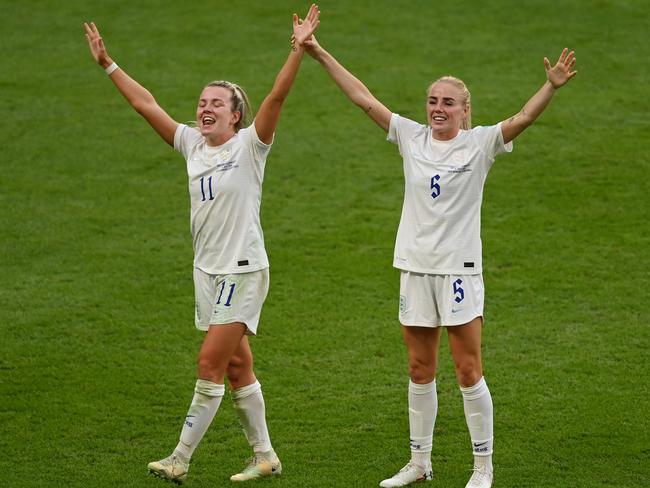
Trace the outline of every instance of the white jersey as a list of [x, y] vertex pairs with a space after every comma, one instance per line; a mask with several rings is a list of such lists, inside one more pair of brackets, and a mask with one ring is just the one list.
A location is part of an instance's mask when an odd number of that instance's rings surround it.
[[209, 274], [230, 274], [251, 272], [269, 267], [260, 220], [262, 185], [266, 158], [272, 146], [259, 140], [254, 124], [240, 130], [224, 144], [216, 147], [209, 146], [198, 130], [183, 124], [178, 125], [174, 138], [174, 148], [184, 156], [187, 162], [191, 208], [191, 229], [194, 251], [194, 266]]
[[405, 181], [405, 197], [395, 247], [394, 266], [401, 270], [431, 274], [482, 274], [482, 248], [480, 236], [480, 214], [484, 182], [496, 155], [512, 151], [512, 143], [504, 145], [500, 124], [487, 127], [476, 127], [470, 130], [461, 130], [454, 139], [447, 141], [434, 140], [431, 127], [392, 114], [387, 139], [391, 142], [396, 143], [403, 158]]

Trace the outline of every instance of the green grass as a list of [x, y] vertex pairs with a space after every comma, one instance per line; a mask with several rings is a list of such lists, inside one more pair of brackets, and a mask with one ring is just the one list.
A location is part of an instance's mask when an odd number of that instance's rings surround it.
[[[240, 82], [258, 106], [289, 50], [290, 13], [309, 7], [301, 2], [42, 2], [2, 2], [0, 129], [2, 176], [0, 183], [2, 271], [0, 275], [0, 445], [3, 487], [157, 487], [161, 482], [146, 476], [146, 463], [167, 454], [175, 444], [195, 379], [195, 358], [202, 337], [193, 328], [192, 259], [184, 162], [129, 108], [88, 54], [81, 23], [96, 20], [116, 61], [147, 87], [176, 120], [192, 120], [200, 87], [214, 78]], [[490, 125], [515, 113], [544, 80], [542, 56], [554, 58], [565, 45], [576, 49], [579, 74], [556, 98], [542, 118], [516, 141], [513, 155], [499, 157], [485, 185], [483, 224], [486, 300], [484, 364], [495, 407], [496, 487], [645, 487], [649, 485], [648, 314], [649, 77], [647, 67], [650, 8], [645, 1], [493, 2], [331, 1], [324, 2], [319, 40], [368, 85], [389, 108], [411, 118], [424, 119], [424, 90], [434, 78], [449, 72], [465, 79], [473, 93], [473, 123]], [[342, 96], [317, 64], [307, 58], [284, 112], [267, 166], [262, 217], [271, 265], [271, 287], [254, 347], [257, 373], [264, 387], [271, 435], [285, 467], [283, 478], [261, 484], [291, 487], [374, 486], [408, 460], [405, 353], [397, 321], [398, 272], [391, 267], [393, 243], [401, 208], [403, 185], [398, 149]], [[443, 343], [438, 381], [440, 407], [434, 445], [435, 486], [464, 486], [471, 463], [469, 441], [447, 345]], [[195, 456], [188, 487], [226, 486], [249, 452], [228, 399]]]

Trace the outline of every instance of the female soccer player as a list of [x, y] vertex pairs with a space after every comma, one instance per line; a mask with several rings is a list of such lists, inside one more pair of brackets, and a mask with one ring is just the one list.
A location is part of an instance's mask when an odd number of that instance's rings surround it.
[[426, 100], [427, 125], [417, 123], [392, 112], [376, 99], [364, 84], [350, 73], [312, 37], [305, 41], [307, 52], [319, 62], [343, 92], [388, 134], [388, 140], [398, 145], [403, 161], [405, 180], [405, 197], [396, 242], [394, 266], [401, 270], [399, 318], [408, 352], [410, 378], [408, 392], [411, 459], [396, 475], [381, 482], [380, 487], [396, 487], [432, 479], [431, 454], [434, 425], [437, 412], [436, 373], [441, 327], [446, 327], [457, 378], [464, 401], [464, 410], [473, 448], [474, 460], [473, 473], [466, 487], [489, 488], [492, 483], [493, 421], [492, 400], [482, 372], [481, 343], [484, 298], [480, 230], [480, 211], [484, 181], [496, 155], [512, 151], [512, 141], [538, 118], [551, 100], [556, 90], [566, 84], [576, 73], [574, 52], [565, 48], [554, 66], [544, 57], [547, 81], [516, 115], [493, 126], [471, 128], [470, 94], [462, 80], [448, 76], [440, 78], [429, 87]]
[[264, 99], [252, 124], [247, 126], [250, 115], [248, 99], [242, 88], [231, 82], [219, 81], [208, 84], [200, 95], [196, 112], [197, 129], [178, 123], [163, 110], [149, 92], [119, 68], [108, 54], [95, 24], [85, 24], [86, 35], [93, 58], [105, 69], [111, 80], [135, 110], [142, 115], [164, 141], [181, 153], [187, 162], [191, 203], [191, 227], [194, 249], [194, 276], [196, 303], [195, 326], [206, 333], [198, 357], [198, 375], [193, 398], [182, 429], [179, 442], [170, 457], [148, 464], [149, 472], [180, 484], [186, 479], [191, 456], [213, 419], [224, 395], [224, 379], [228, 377], [233, 399], [247, 438], [254, 452], [252, 459], [242, 472], [230, 477], [234, 482], [281, 474], [282, 467], [270, 441], [265, 416], [265, 406], [260, 385], [253, 371], [253, 359], [247, 336], [256, 334], [261, 311], [269, 286], [268, 263], [259, 216], [264, 167], [282, 107], [299, 69], [304, 52], [302, 42], [318, 27], [320, 11], [313, 4], [303, 22], [293, 15], [293, 47], [268, 96]]

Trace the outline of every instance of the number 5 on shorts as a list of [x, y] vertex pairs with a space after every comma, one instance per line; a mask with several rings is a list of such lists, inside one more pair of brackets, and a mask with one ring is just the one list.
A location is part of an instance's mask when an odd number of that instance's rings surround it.
[[456, 303], [460, 303], [464, 298], [464, 291], [462, 287], [461, 288], [462, 283], [463, 283], [461, 279], [457, 279], [453, 284], [453, 290], [455, 295], [457, 295], [454, 299]]

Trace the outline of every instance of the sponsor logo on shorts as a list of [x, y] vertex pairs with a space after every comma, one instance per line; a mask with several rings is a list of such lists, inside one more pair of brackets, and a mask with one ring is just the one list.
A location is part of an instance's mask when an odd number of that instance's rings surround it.
[[399, 309], [401, 313], [404, 313], [406, 309], [406, 298], [404, 295], [400, 295], [399, 305]]
[[463, 311], [463, 308], [453, 309], [452, 307], [452, 313], [455, 314], [459, 312]]

